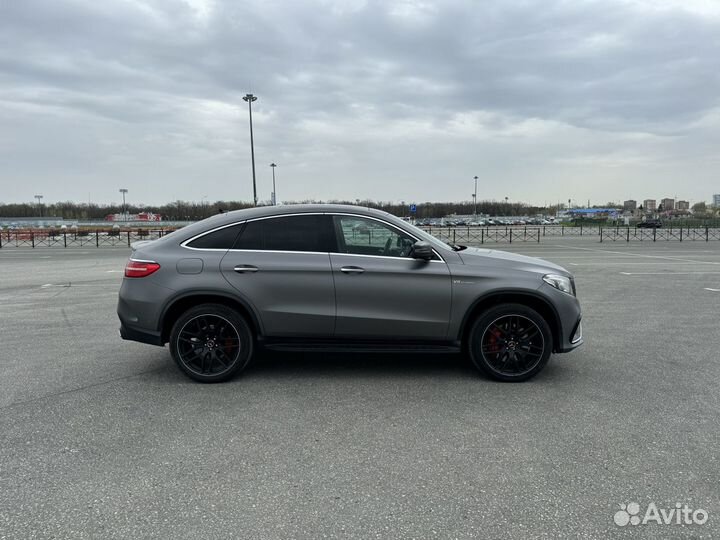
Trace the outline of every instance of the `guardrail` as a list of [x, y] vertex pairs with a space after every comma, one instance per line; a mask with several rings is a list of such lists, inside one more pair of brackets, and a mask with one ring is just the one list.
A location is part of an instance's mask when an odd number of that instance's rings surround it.
[[141, 240], [153, 240], [161, 237], [176, 229], [161, 229], [105, 230], [97, 229], [93, 230], [63, 231], [53, 230], [10, 230], [0, 231], [0, 248], [9, 246], [34, 248], [39, 247], [114, 247], [118, 246], [129, 247], [133, 242]]
[[445, 235], [447, 230], [465, 231], [466, 236], [475, 233], [481, 235], [480, 231], [485, 231], [486, 236], [493, 236], [499, 231], [505, 231], [500, 235], [509, 238], [510, 231], [514, 231], [513, 234], [516, 238], [519, 231], [524, 236], [526, 231], [540, 231], [541, 236], [581, 236], [598, 235], [600, 226], [585, 226], [581, 225], [575, 226], [553, 225], [517, 225], [513, 226], [509, 225], [491, 226], [486, 225], [484, 226], [462, 226], [458, 227], [440, 226], [424, 226], [419, 227], [434, 236]]
[[438, 227], [425, 229], [430, 234], [442, 241], [452, 244], [460, 244], [464, 243], [475, 244], [497, 243], [506, 242], [510, 243], [515, 242], [540, 242], [541, 230], [538, 228], [527, 227], [515, 228], [505, 228], [453, 227]]
[[[567, 226], [550, 225], [546, 226], [527, 226], [443, 227], [437, 226], [420, 228], [441, 240], [451, 244], [475, 244], [529, 242], [541, 243], [541, 237], [598, 237], [600, 242], [663, 241], [720, 241], [720, 228], [703, 227], [689, 228], [660, 228], [656, 229], [629, 227]], [[32, 248], [41, 247], [60, 248], [83, 247], [128, 247], [135, 241], [157, 239], [177, 229], [174, 228], [160, 228], [152, 229], [139, 228], [122, 230], [113, 229], [75, 230], [0, 230], [0, 247], [25, 247]]]
[[614, 242], [621, 241], [629, 242], [634, 240], [641, 241], [650, 241], [654, 242], [661, 241], [703, 241], [708, 242], [712, 240], [720, 240], [720, 229], [707, 227], [701, 228], [678, 228], [672, 229], [654, 228], [650, 229], [646, 228], [620, 227], [606, 227], [600, 229], [600, 242], [605, 242], [610, 241]]

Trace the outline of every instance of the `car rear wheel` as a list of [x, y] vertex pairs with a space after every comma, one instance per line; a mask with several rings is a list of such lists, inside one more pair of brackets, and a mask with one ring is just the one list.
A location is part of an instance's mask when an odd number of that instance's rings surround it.
[[483, 373], [494, 379], [502, 381], [522, 381], [530, 379], [542, 370], [548, 362], [552, 349], [552, 335], [549, 325], [541, 315], [529, 307], [519, 304], [502, 304], [491, 309], [479, 316], [471, 326], [468, 342], [468, 352], [475, 366]]
[[253, 334], [245, 319], [234, 310], [226, 306], [218, 304], [203, 304], [190, 309], [181, 315], [172, 328], [170, 339], [170, 352], [178, 367], [191, 378], [199, 382], [210, 383], [226, 381], [244, 369], [251, 360], [253, 353]]

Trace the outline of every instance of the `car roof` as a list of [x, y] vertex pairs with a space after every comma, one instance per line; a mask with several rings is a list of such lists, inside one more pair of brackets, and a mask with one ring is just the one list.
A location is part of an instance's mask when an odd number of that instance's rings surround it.
[[159, 239], [165, 242], [175, 241], [179, 237], [188, 238], [212, 229], [247, 220], [280, 215], [306, 213], [350, 213], [380, 218], [397, 223], [398, 218], [384, 211], [354, 205], [332, 204], [299, 204], [297, 205], [285, 205], [256, 207], [220, 213], [182, 228]]
[[313, 213], [317, 212], [326, 213], [355, 213], [379, 217], [386, 217], [391, 214], [383, 211], [361, 206], [338, 204], [299, 204], [293, 205], [265, 206], [227, 212], [223, 214], [227, 218], [228, 222], [277, 215], [303, 213]]

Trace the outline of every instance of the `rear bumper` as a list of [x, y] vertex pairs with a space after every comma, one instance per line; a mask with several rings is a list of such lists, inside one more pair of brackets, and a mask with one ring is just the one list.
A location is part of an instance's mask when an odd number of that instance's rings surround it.
[[161, 337], [160, 332], [152, 332], [145, 330], [141, 330], [130, 327], [121, 322], [121, 325], [119, 331], [121, 339], [132, 341], [159, 346], [163, 346], [164, 344]]

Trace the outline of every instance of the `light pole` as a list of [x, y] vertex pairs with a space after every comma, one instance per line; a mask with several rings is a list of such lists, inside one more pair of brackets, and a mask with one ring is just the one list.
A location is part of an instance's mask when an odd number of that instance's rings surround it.
[[42, 205], [41, 200], [43, 199], [43, 195], [34, 195], [34, 199], [35, 197], [38, 201], [38, 207], [40, 215], [40, 217], [43, 217], [42, 214], [43, 213], [42, 209]]
[[122, 195], [123, 199], [123, 221], [127, 221], [126, 200], [126, 194], [128, 193], [128, 189], [124, 188], [120, 188], [119, 191]]
[[474, 217], [476, 221], [477, 219], [477, 186], [478, 176], [474, 176], [474, 192], [473, 196], [474, 204]]
[[273, 186], [272, 197], [272, 203], [274, 207], [277, 203], [276, 189], [275, 178], [275, 168], [278, 166], [274, 163], [271, 163], [270, 166], [272, 169]]
[[254, 206], [257, 206], [257, 196], [256, 177], [255, 170], [254, 147], [253, 133], [252, 112], [252, 102], [256, 101], [257, 97], [250, 93], [247, 93], [242, 99], [248, 103], [249, 109], [250, 134], [251, 142], [251, 158], [252, 164], [253, 186], [253, 194]]

